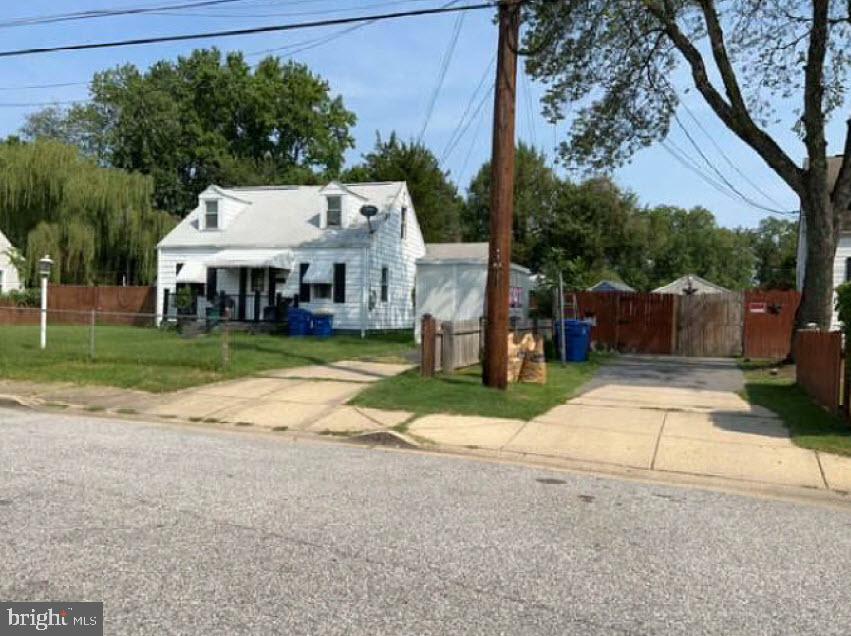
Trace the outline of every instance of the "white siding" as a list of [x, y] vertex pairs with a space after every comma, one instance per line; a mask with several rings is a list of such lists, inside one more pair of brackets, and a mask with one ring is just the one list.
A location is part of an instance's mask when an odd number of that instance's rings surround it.
[[[846, 259], [851, 258], [851, 234], [844, 233], [840, 235], [834, 260], [833, 275], [833, 283], [834, 289], [846, 281]], [[839, 329], [838, 316], [834, 309], [832, 324], [832, 328]]]
[[[369, 313], [368, 328], [374, 330], [412, 329], [414, 325], [415, 309], [413, 303], [413, 293], [416, 275], [416, 260], [425, 255], [425, 245], [413, 206], [406, 189], [403, 188], [390, 208], [389, 215], [373, 236], [369, 259], [370, 264], [368, 286], [369, 292], [375, 294], [376, 302], [374, 308]], [[388, 302], [381, 302], [381, 270], [385, 265], [389, 270]], [[406, 237], [401, 239], [401, 207], [407, 207]]]
[[176, 267], [178, 263], [187, 263], [193, 261], [203, 262], [219, 251], [215, 248], [159, 248], [158, 254], [157, 293], [156, 313], [162, 316], [163, 308], [164, 290], [168, 289], [171, 298], [176, 289]]
[[[415, 334], [418, 341], [423, 315], [430, 314], [439, 321], [454, 321], [477, 320], [485, 314], [487, 271], [487, 265], [483, 263], [444, 262], [446, 263], [420, 263], [417, 269], [416, 283], [417, 289], [417, 298]], [[531, 281], [529, 275], [523, 270], [512, 267], [509, 286], [522, 288], [522, 307], [509, 309], [512, 317], [527, 318]]]
[[3, 272], [0, 276], [0, 293], [7, 293], [11, 291], [21, 289], [21, 285], [18, 270], [12, 263], [8, 255], [8, 250], [12, 249], [11, 245], [4, 235], [0, 232], [0, 272]]

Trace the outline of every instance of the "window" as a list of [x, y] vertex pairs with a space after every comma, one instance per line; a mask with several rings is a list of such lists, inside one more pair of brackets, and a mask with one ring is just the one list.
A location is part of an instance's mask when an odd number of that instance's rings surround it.
[[299, 266], [299, 302], [309, 303], [311, 299], [311, 294], [310, 285], [303, 282], [304, 277], [308, 269], [309, 265], [308, 263], [301, 263]]
[[205, 229], [210, 230], [214, 230], [219, 228], [219, 218], [218, 201], [214, 200], [205, 201]]
[[346, 297], [346, 263], [334, 263], [333, 303], [345, 303]]
[[327, 300], [331, 298], [331, 294], [332, 286], [329, 284], [312, 284], [313, 290], [312, 292], [315, 300]]
[[327, 196], [327, 206], [326, 227], [341, 227], [342, 223], [342, 197], [337, 195], [338, 196]]
[[401, 239], [405, 239], [406, 235], [407, 215], [407, 208], [403, 207], [401, 210]]
[[252, 292], [262, 292], [264, 287], [264, 270], [260, 268], [255, 268], [251, 270], [251, 288]]
[[387, 266], [382, 267], [381, 274], [381, 302], [388, 302], [389, 270]]

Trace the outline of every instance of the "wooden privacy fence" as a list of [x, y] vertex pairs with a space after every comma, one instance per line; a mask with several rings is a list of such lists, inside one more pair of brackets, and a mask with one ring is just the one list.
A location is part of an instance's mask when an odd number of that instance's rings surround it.
[[[137, 286], [131, 287], [111, 286], [48, 285], [48, 303], [49, 321], [54, 324], [89, 324], [92, 311], [103, 315], [99, 317], [101, 321], [108, 317], [108, 324], [130, 326], [151, 326], [154, 322], [156, 302], [156, 288], [151, 286]], [[38, 324], [40, 319], [39, 307], [16, 307], [10, 303], [0, 305], [0, 325], [31, 325]]]
[[566, 294], [565, 301], [577, 318], [592, 321], [592, 341], [597, 347], [635, 353], [726, 357], [744, 355], [755, 358], [784, 358], [789, 355], [794, 329], [794, 320], [800, 296], [796, 291], [753, 291], [687, 296], [645, 293], [605, 292], [579, 292]]
[[747, 290], [744, 297], [743, 356], [756, 359], [786, 359], [791, 353], [792, 336], [794, 332], [796, 314], [800, 300], [800, 293], [796, 291], [774, 291]]
[[842, 337], [841, 332], [827, 332], [803, 330], [796, 333], [796, 382], [818, 403], [831, 412], [837, 412], [840, 407], [843, 368]]
[[[438, 321], [430, 315], [425, 315], [422, 320], [421, 333], [421, 374], [430, 378], [435, 372], [451, 373], [457, 369], [477, 364], [481, 361], [483, 352], [485, 320], [447, 321]], [[552, 337], [553, 320], [523, 320], [511, 319], [510, 330], [518, 338], [527, 333], [540, 333]]]

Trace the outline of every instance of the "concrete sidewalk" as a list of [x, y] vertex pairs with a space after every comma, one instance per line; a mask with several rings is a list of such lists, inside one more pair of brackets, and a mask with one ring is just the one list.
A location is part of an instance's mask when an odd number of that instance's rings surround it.
[[267, 371], [254, 376], [201, 386], [166, 394], [155, 394], [109, 387], [98, 387], [63, 384], [49, 385], [7, 381], [0, 382], [0, 396], [30, 406], [68, 408], [93, 412], [102, 411], [123, 415], [134, 415], [181, 421], [232, 424], [279, 430], [306, 431], [317, 433], [336, 433], [370, 431], [392, 427], [410, 418], [411, 414], [400, 411], [385, 411], [347, 406], [346, 402], [368, 384], [402, 372], [411, 365], [378, 363], [359, 361], [343, 361], [329, 364]]
[[734, 361], [625, 356], [604, 367], [582, 395], [528, 422], [508, 419], [432, 415], [416, 420], [408, 427], [411, 433], [441, 445], [485, 449], [510, 457], [546, 457], [653, 471], [717, 477], [765, 484], [851, 491], [851, 459], [795, 447], [784, 424], [770, 411], [750, 405], [736, 393], [744, 387], [744, 379]]

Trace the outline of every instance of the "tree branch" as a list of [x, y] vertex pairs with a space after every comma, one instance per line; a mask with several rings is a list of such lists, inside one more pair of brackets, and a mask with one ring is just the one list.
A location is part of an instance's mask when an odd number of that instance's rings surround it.
[[[727, 127], [759, 154], [768, 165], [797, 193], [802, 193], [803, 172], [775, 141], [753, 121], [743, 101], [731, 65], [728, 72], [732, 73], [734, 90], [727, 89], [731, 100], [729, 104], [713, 85], [709, 79], [703, 56], [675, 21], [675, 14], [669, 0], [662, 0], [665, 6], [660, 6], [656, 0], [643, 0], [645, 7], [663, 26], [668, 36], [689, 64], [695, 86], [708, 104]], [[719, 29], [715, 37], [720, 36], [723, 50], [723, 34]]]
[[813, 173], [814, 178], [826, 179], [827, 169], [824, 108], [824, 65], [827, 49], [828, 32], [829, 0], [813, 0], [813, 15], [805, 74], [803, 123], [805, 134], [804, 140], [809, 158], [809, 171]]

